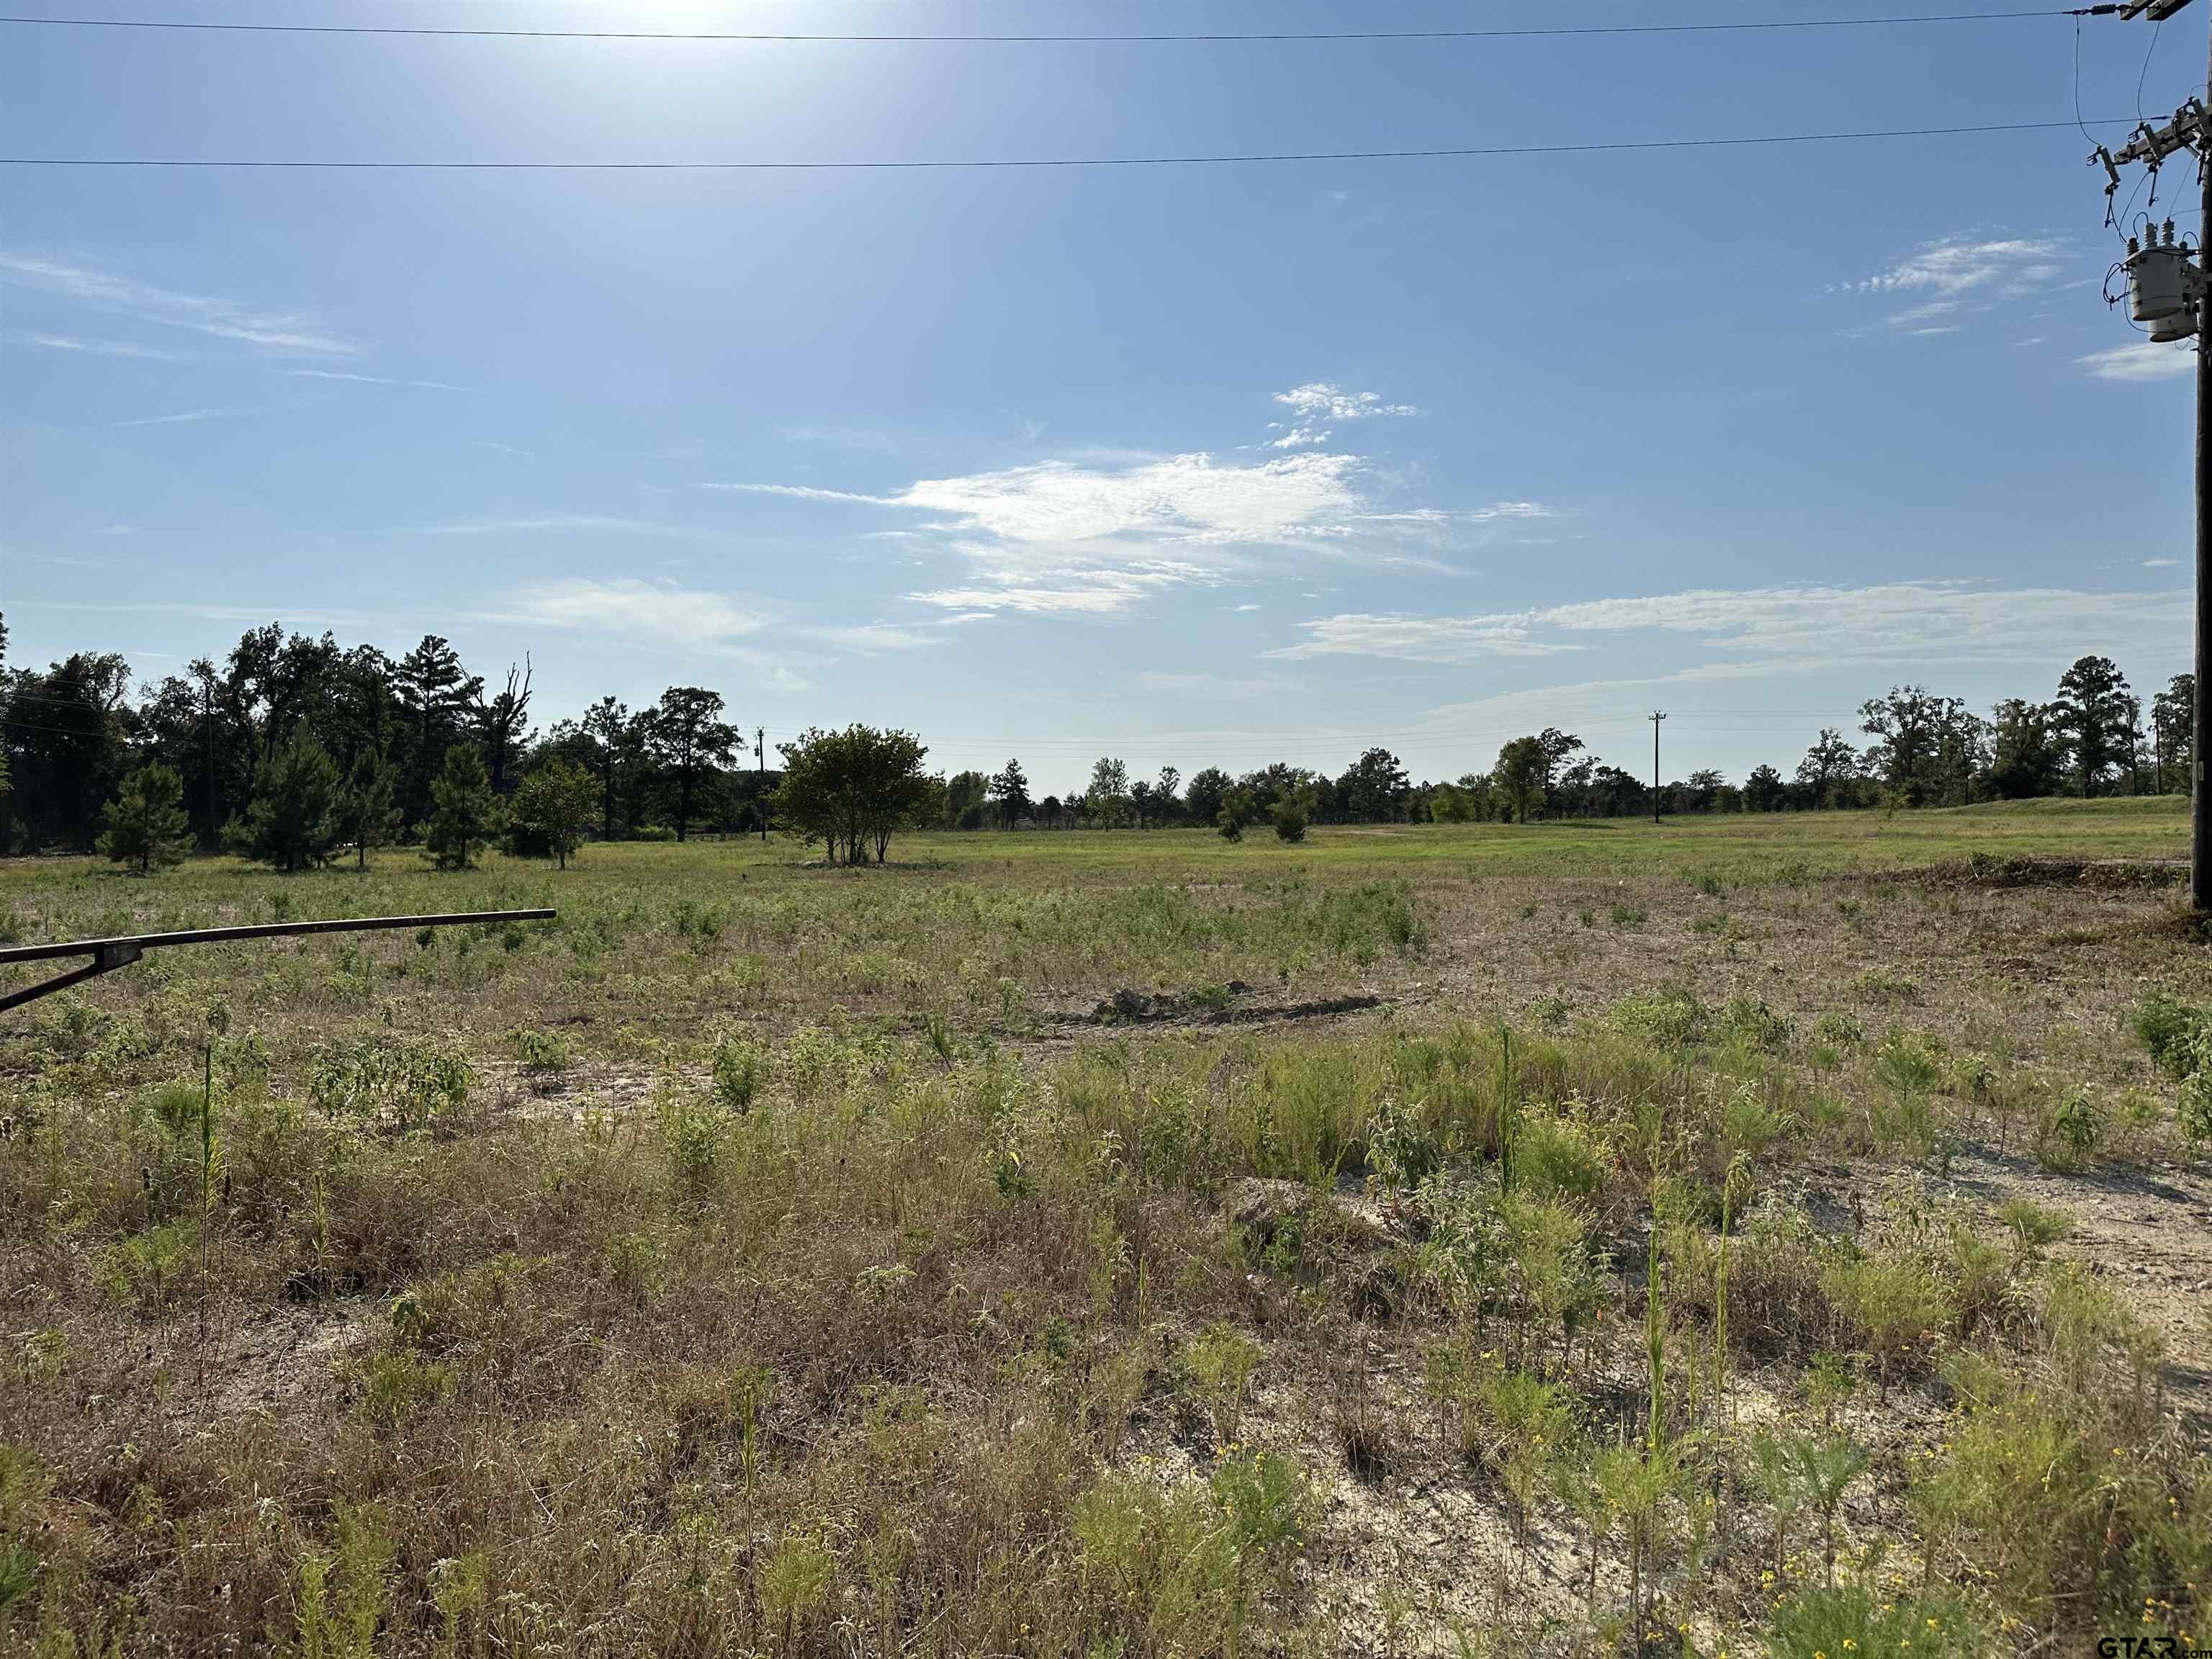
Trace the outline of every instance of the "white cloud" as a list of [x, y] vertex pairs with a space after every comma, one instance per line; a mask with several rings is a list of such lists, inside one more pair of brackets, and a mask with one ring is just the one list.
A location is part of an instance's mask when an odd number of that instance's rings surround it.
[[1868, 295], [1911, 296], [1917, 301], [1888, 318], [1891, 325], [1918, 337], [1955, 331], [1959, 315], [1987, 311], [2000, 302], [2019, 300], [2050, 289], [2063, 273], [2067, 244], [2050, 238], [1978, 239], [1951, 237], [1928, 243], [1887, 269], [1865, 278], [1837, 285], [1842, 290]]
[[27, 343], [46, 349], [87, 355], [120, 358], [167, 361], [186, 361], [191, 354], [119, 341], [84, 339], [80, 337], [46, 334], [33, 334], [21, 337]]
[[1267, 447], [1280, 449], [1315, 447], [1332, 438], [1334, 428], [1327, 422], [1343, 423], [1378, 416], [1411, 416], [1421, 412], [1413, 404], [1387, 404], [1374, 392], [1349, 393], [1331, 383], [1316, 380], [1274, 395], [1274, 401], [1292, 410], [1294, 420], [1282, 436], [1268, 441]]
[[858, 624], [803, 628], [793, 631], [799, 636], [865, 656], [927, 648], [945, 643], [942, 635], [922, 629], [881, 622]]
[[475, 388], [434, 380], [397, 378], [310, 368], [290, 368], [276, 371], [289, 376], [362, 383], [392, 386], [463, 392], [471, 391]]
[[1957, 582], [1910, 581], [1852, 588], [1814, 586], [1749, 590], [1694, 590], [1673, 594], [1593, 601], [1469, 617], [1346, 614], [1307, 621], [1304, 641], [1263, 653], [1287, 659], [1351, 654], [1431, 663], [1457, 663], [1498, 657], [1542, 655], [1586, 648], [1577, 635], [1694, 634], [1717, 658], [1684, 673], [1717, 678], [1790, 665], [2037, 661], [2095, 642], [2129, 641], [2163, 629], [2179, 638], [2189, 619], [2185, 594], [2090, 592], [2061, 589], [1998, 589]]
[[[1314, 453], [1228, 460], [1203, 451], [1169, 455], [1096, 452], [992, 471], [922, 479], [885, 494], [780, 483], [714, 483], [704, 489], [890, 508], [929, 515], [920, 524], [860, 532], [902, 541], [965, 562], [968, 579], [909, 594], [915, 601], [954, 611], [1106, 616], [1129, 610], [1166, 586], [1221, 580], [1265, 567], [1267, 555], [1297, 548], [1402, 565], [1408, 538], [1431, 542], [1453, 527], [1551, 515], [1547, 506], [1510, 500], [1465, 513], [1422, 507], [1386, 511], [1370, 463], [1358, 455]], [[1303, 419], [1411, 415], [1413, 407], [1315, 382], [1277, 397]]]
[[701, 488], [726, 492], [771, 495], [805, 500], [887, 506], [899, 505], [897, 499], [814, 487], [771, 483], [707, 483]]
[[728, 594], [657, 585], [633, 577], [602, 580], [568, 577], [518, 593], [509, 607], [507, 620], [543, 627], [621, 635], [644, 643], [699, 649], [723, 645], [757, 634], [774, 619], [763, 608]]
[[2081, 356], [2075, 361], [2094, 378], [2110, 381], [2140, 382], [2167, 379], [2191, 374], [2197, 365], [2197, 351], [2189, 343], [2162, 343], [2144, 340]]
[[302, 313], [263, 312], [222, 297], [187, 294], [49, 257], [0, 251], [0, 277], [58, 295], [91, 307], [248, 344], [276, 355], [343, 357], [356, 355], [361, 348]]
[[1347, 393], [1329, 382], [1310, 382], [1274, 396], [1274, 401], [1289, 408], [1302, 420], [1319, 418], [1346, 422], [1380, 416], [1410, 416], [1420, 412], [1414, 405], [1386, 403], [1375, 392]]
[[1152, 572], [1110, 570], [1046, 572], [1034, 583], [1016, 582], [916, 592], [906, 595], [912, 601], [963, 613], [966, 619], [1005, 611], [1036, 615], [1056, 614], [1107, 616], [1127, 611], [1160, 588], [1189, 579], [1189, 573], [1167, 569]]
[[2176, 567], [2180, 562], [2177, 559], [2169, 557], [2147, 559], [2142, 562], [2143, 568], [2161, 568]]
[[1434, 664], [1456, 664], [1486, 658], [1543, 656], [1582, 649], [1577, 644], [1535, 640], [1529, 615], [1511, 613], [1460, 618], [1416, 617], [1401, 614], [1345, 613], [1304, 623], [1308, 638], [1296, 644], [1264, 652], [1267, 658], [1296, 659], [1335, 655], [1368, 656]]

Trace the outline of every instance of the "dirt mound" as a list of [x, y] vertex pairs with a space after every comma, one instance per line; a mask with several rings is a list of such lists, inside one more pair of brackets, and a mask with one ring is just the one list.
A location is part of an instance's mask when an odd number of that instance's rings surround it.
[[1977, 853], [1964, 860], [1900, 873], [1900, 878], [1928, 884], [2001, 888], [2039, 886], [2069, 886], [2124, 890], [2166, 888], [2186, 880], [2189, 867], [2184, 860], [2077, 860], [2026, 857], [2002, 858]]
[[1224, 1024], [1289, 1021], [1334, 1016], [1381, 1006], [1382, 998], [1375, 994], [1357, 994], [1283, 1005], [1239, 1004], [1238, 999], [1249, 995], [1252, 988], [1243, 981], [1232, 981], [1218, 991], [1188, 994], [1149, 993], [1125, 987], [1096, 1004], [1089, 1018], [1092, 1024], [1113, 1025], [1176, 1023], [1190, 1024]]

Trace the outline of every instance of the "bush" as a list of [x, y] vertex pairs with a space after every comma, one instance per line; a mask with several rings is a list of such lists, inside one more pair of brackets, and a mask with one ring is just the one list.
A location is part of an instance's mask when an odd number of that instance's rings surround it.
[[1305, 838], [1309, 821], [1304, 811], [1297, 806], [1286, 804], [1278, 807], [1273, 816], [1273, 827], [1279, 840], [1287, 842], [1300, 842]]

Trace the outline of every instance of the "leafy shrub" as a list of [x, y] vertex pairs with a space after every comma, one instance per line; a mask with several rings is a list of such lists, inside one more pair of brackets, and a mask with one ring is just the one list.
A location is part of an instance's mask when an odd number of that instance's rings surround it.
[[[1137, 1474], [1111, 1474], [1077, 1500], [1072, 1522], [1086, 1572], [1102, 1592], [1101, 1632], [1136, 1634], [1142, 1651], [1200, 1656], [1233, 1654], [1247, 1650], [1243, 1636], [1259, 1610], [1261, 1595], [1285, 1583], [1290, 1566], [1304, 1543], [1310, 1499], [1304, 1478], [1286, 1459], [1263, 1454], [1224, 1460], [1206, 1482], [1185, 1482], [1168, 1490]], [[1115, 1651], [1102, 1639], [1094, 1652]]]
[[767, 1070], [767, 1056], [757, 1040], [749, 1030], [735, 1030], [723, 1032], [716, 1038], [713, 1059], [713, 1085], [717, 1099], [731, 1110], [741, 1112], [750, 1108]]
[[1307, 833], [1308, 823], [1306, 813], [1297, 806], [1285, 804], [1276, 808], [1273, 817], [1273, 827], [1278, 838], [1283, 842], [1294, 843], [1303, 842]]
[[1204, 1392], [1212, 1419], [1217, 1447], [1227, 1447], [1238, 1441], [1243, 1399], [1264, 1352], [1257, 1342], [1223, 1321], [1208, 1325], [1194, 1342], [1188, 1359], [1190, 1371]]
[[459, 1117], [465, 1111], [474, 1076], [465, 1050], [451, 1040], [387, 1033], [365, 1040], [347, 1054], [319, 1054], [310, 1072], [309, 1098], [326, 1116], [372, 1120], [390, 1113], [399, 1127], [429, 1127], [434, 1121]]
[[1830, 1304], [1857, 1328], [1885, 1382], [1896, 1366], [1916, 1351], [1925, 1353], [1928, 1337], [1948, 1324], [1952, 1311], [1943, 1287], [1926, 1264], [1916, 1259], [1843, 1256], [1831, 1262], [1822, 1274], [1820, 1285]]
[[670, 827], [656, 823], [640, 825], [634, 830], [634, 838], [639, 841], [652, 842], [674, 842], [677, 838], [675, 831]]
[[2203, 1011], [2161, 994], [2154, 994], [2144, 1001], [2136, 1017], [2136, 1030], [2154, 1060], [2178, 1079], [2201, 1069], [2200, 1051], [2208, 1036], [2212, 1036], [2212, 1018]]
[[1881, 1594], [1864, 1583], [1834, 1588], [1811, 1588], [1783, 1602], [1772, 1613], [1768, 1651], [1778, 1659], [1908, 1659], [1916, 1653], [1948, 1654], [1991, 1651], [1978, 1610], [1957, 1594], [1941, 1591], [1922, 1597]]

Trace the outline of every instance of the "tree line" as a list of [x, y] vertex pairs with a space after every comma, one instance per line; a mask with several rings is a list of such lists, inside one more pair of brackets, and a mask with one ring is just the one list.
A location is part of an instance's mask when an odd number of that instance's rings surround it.
[[2186, 793], [2194, 679], [2178, 674], [2144, 706], [2110, 659], [2084, 656], [2065, 672], [2048, 702], [2003, 699], [1984, 718], [1960, 699], [1903, 684], [1863, 704], [1857, 737], [1827, 727], [1790, 773], [1765, 763], [1736, 785], [1711, 769], [1654, 787], [1557, 727], [1510, 739], [1487, 770], [1418, 784], [1389, 749], [1372, 745], [1337, 775], [1282, 762], [1236, 775], [1219, 766], [1133, 778], [1120, 759], [1099, 758], [1081, 790], [1037, 796], [1018, 758], [997, 771], [932, 775], [914, 735], [857, 725], [781, 743], [775, 769], [744, 744], [720, 693], [673, 685], [641, 709], [611, 696], [535, 730], [530, 664], [509, 666], [495, 688], [443, 638], [428, 635], [403, 656], [269, 626], [246, 630], [229, 653], [135, 688], [121, 654], [78, 652], [42, 671], [6, 667], [6, 626], [0, 617], [0, 853], [100, 850], [147, 870], [191, 850], [226, 848], [289, 870], [392, 844], [417, 845], [440, 866], [465, 868], [490, 845], [563, 863], [586, 838], [673, 840], [783, 827], [822, 847], [832, 862], [882, 861], [896, 830], [1214, 829], [1234, 840], [1256, 824], [1297, 841], [1312, 823], [1484, 821], [1936, 805], [2045, 795]]

